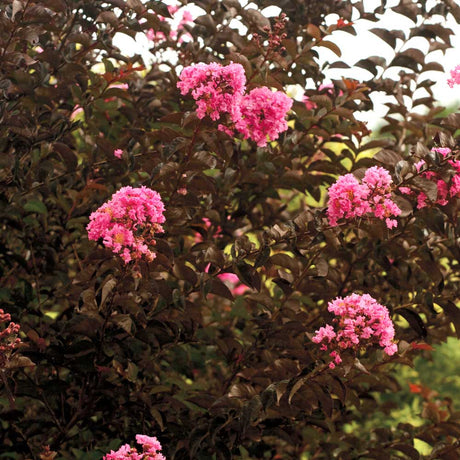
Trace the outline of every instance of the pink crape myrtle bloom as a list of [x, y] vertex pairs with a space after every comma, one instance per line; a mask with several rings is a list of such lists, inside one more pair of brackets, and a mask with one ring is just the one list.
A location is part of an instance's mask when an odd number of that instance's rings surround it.
[[386, 224], [389, 229], [397, 226], [397, 221], [390, 217], [395, 217], [401, 214], [401, 210], [391, 198], [391, 190], [392, 180], [390, 174], [384, 168], [375, 166], [367, 170], [361, 183], [358, 180], [353, 174], [347, 174], [339, 177], [335, 183], [328, 189], [329, 199], [327, 213], [330, 226], [337, 226], [339, 218], [351, 219], [364, 216], [369, 214], [374, 216], [381, 220], [385, 219]]
[[447, 80], [448, 85], [449, 85], [452, 89], [454, 85], [460, 85], [460, 65], [457, 65], [455, 68], [450, 71], [451, 77], [451, 78]]
[[119, 158], [120, 159], [122, 158], [123, 150], [121, 149], [115, 149], [113, 153], [115, 157]]
[[445, 158], [446, 157], [452, 153], [452, 150], [448, 147], [434, 147], [430, 150], [433, 152], [436, 152], [440, 154]]
[[285, 119], [287, 112], [291, 109], [293, 101], [284, 93], [280, 91], [271, 91], [267, 86], [254, 89], [242, 98], [240, 102], [240, 110], [241, 116], [231, 116], [236, 128], [244, 137], [253, 139], [259, 147], [267, 146], [267, 137], [271, 140], [277, 139], [280, 133], [286, 131], [288, 127], [287, 123]]
[[385, 219], [386, 224], [389, 229], [397, 226], [397, 221], [394, 219], [390, 219], [391, 216], [397, 216], [401, 214], [401, 210], [391, 198], [391, 190], [392, 180], [388, 171], [381, 167], [374, 166], [368, 169], [365, 173], [362, 183], [368, 187], [370, 191], [369, 200], [371, 204], [371, 211], [378, 219]]
[[128, 186], [122, 188], [113, 195], [111, 199], [90, 215], [90, 221], [87, 227], [89, 240], [103, 239], [103, 244], [117, 254], [121, 256], [125, 263], [145, 257], [147, 261], [151, 261], [156, 257], [149, 247], [155, 245], [154, 233], [160, 233], [164, 231], [161, 224], [165, 222], [164, 211], [164, 206], [160, 196], [157, 192], [146, 187], [134, 188]]
[[364, 215], [370, 211], [370, 206], [368, 202], [370, 191], [367, 186], [361, 184], [353, 174], [350, 173], [339, 177], [335, 183], [328, 188], [329, 200], [329, 204], [327, 212], [329, 220], [330, 226], [336, 226], [339, 219], [343, 218], [350, 219]]
[[167, 5], [168, 12], [172, 15], [174, 15], [179, 10], [179, 6], [175, 5]]
[[317, 104], [315, 102], [311, 101], [309, 97], [305, 95], [304, 95], [302, 99], [302, 103], [303, 101], [307, 110], [313, 110], [317, 108]]
[[9, 313], [5, 313], [3, 309], [0, 309], [0, 325], [6, 325], [7, 322], [11, 322], [2, 330], [0, 330], [0, 371], [4, 368], [8, 361], [14, 349], [18, 347], [19, 343], [21, 343], [21, 339], [17, 337], [21, 326], [11, 321], [11, 316]]
[[420, 209], [427, 207], [427, 201], [428, 197], [427, 196], [424, 192], [420, 192], [417, 197], [417, 208]]
[[341, 351], [349, 349], [355, 353], [362, 349], [375, 345], [382, 347], [387, 355], [393, 355], [397, 350], [397, 346], [394, 342], [394, 326], [389, 316], [388, 309], [380, 304], [368, 294], [353, 294], [344, 298], [339, 297], [328, 303], [328, 310], [336, 316], [332, 321], [332, 323], [318, 329], [312, 339], [314, 343], [321, 344], [321, 350], [330, 352], [332, 360], [328, 365], [332, 369], [342, 362]]
[[146, 38], [150, 41], [158, 42], [159, 41], [165, 40], [166, 38], [165, 34], [161, 31], [156, 31], [152, 28], [150, 28], [146, 33]]
[[218, 125], [218, 129], [233, 137], [235, 130], [240, 132], [245, 139], [250, 138], [256, 141], [257, 145], [262, 147], [267, 145], [267, 139], [274, 140], [278, 138], [280, 133], [287, 130], [288, 126], [285, 117], [292, 105], [292, 100], [285, 94], [279, 91], [273, 92], [267, 87], [259, 87], [245, 94], [246, 79], [243, 67], [239, 64], [232, 64], [225, 66], [216, 63], [206, 64], [200, 63], [184, 68], [180, 75], [177, 85], [183, 96], [190, 92], [197, 103], [197, 116], [201, 119], [208, 115], [213, 120], [217, 120], [225, 114], [229, 116], [230, 120], [229, 124], [222, 123]]
[[181, 21], [182, 24], [186, 24], [194, 21], [193, 16], [191, 12], [187, 10], [186, 9], [183, 13]]
[[165, 460], [165, 457], [160, 452], [162, 447], [157, 438], [138, 434], [136, 437], [136, 442], [142, 446], [142, 452], [138, 452], [136, 448], [132, 447], [128, 444], [123, 445], [116, 451], [112, 451], [104, 456], [102, 460]]
[[[423, 171], [423, 167], [427, 164], [423, 159], [414, 164], [417, 171], [420, 175], [422, 177], [436, 183], [437, 187], [437, 197], [435, 203], [441, 206], [446, 206], [451, 198], [460, 197], [460, 161], [452, 159], [448, 159], [447, 162], [455, 172], [455, 173], [448, 184], [436, 171]], [[421, 209], [429, 205], [429, 201], [427, 195], [422, 192], [418, 192], [417, 197], [417, 208]], [[453, 153], [449, 147], [435, 147], [431, 149], [431, 151], [440, 154], [444, 159]], [[408, 195], [415, 193], [413, 190], [409, 189]], [[403, 194], [402, 188], [406, 189], [408, 187], [401, 187], [400, 190]]]
[[230, 113], [237, 117], [239, 116], [239, 102], [245, 90], [246, 79], [243, 67], [239, 64], [232, 63], [226, 66], [215, 63], [206, 64], [199, 63], [194, 65], [184, 68], [180, 75], [177, 87], [181, 90], [181, 94], [185, 95], [190, 92], [197, 103], [197, 115], [200, 119], [208, 115], [214, 120], [218, 120], [223, 113]]

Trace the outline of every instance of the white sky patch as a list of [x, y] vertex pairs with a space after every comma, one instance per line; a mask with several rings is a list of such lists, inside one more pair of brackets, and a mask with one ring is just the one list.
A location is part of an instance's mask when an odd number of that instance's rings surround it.
[[[339, 79], [343, 77], [352, 78], [361, 81], [372, 77], [371, 73], [353, 65], [360, 60], [372, 56], [379, 56], [385, 58], [390, 63], [396, 53], [388, 44], [368, 30], [372, 28], [380, 28], [390, 30], [401, 30], [408, 34], [409, 29], [415, 26], [414, 22], [408, 18], [388, 9], [384, 14], [380, 15], [378, 22], [358, 19], [354, 25], [357, 35], [352, 35], [340, 30], [335, 31], [329, 39], [338, 45], [342, 52], [342, 57], [338, 58], [332, 51], [322, 48], [319, 52], [320, 56], [319, 60], [320, 64], [341, 60], [351, 66], [351, 69], [330, 69], [325, 72], [330, 79]], [[423, 72], [423, 79], [430, 79], [436, 83], [433, 87], [433, 91], [441, 105], [450, 106], [460, 105], [460, 95], [458, 89], [452, 89], [447, 84], [447, 80], [450, 76], [450, 70], [460, 63], [460, 26], [450, 14], [447, 19], [439, 15], [434, 17], [430, 23], [438, 23], [451, 29], [455, 34], [450, 36], [452, 47], [444, 53], [440, 50], [428, 54], [425, 62], [438, 62], [446, 69], [445, 73], [433, 71]], [[388, 98], [381, 94], [375, 94], [371, 96], [375, 103], [375, 112], [361, 115], [369, 122], [371, 127], [387, 112], [386, 107], [381, 105]], [[429, 46], [427, 40], [421, 37], [413, 37], [405, 44], [397, 38], [397, 52], [413, 48], [417, 49], [426, 54]], [[399, 80], [398, 75], [400, 71], [413, 72], [404, 68], [389, 68], [382, 76]], [[326, 18], [329, 25], [337, 21], [339, 15], [333, 14]], [[377, 5], [376, 0], [366, 0], [365, 5], [374, 9]], [[389, 1], [387, 6], [394, 6], [398, 4], [398, 0]], [[427, 9], [431, 8], [436, 2], [427, 5]]]
[[[147, 37], [145, 33], [138, 32], [135, 39], [125, 34], [121, 33], [116, 33], [113, 39], [113, 44], [119, 48], [124, 55], [131, 57], [137, 54], [140, 54], [146, 66], [150, 66], [153, 62], [164, 61], [170, 62], [173, 66], [178, 64], [178, 59], [177, 54], [174, 50], [169, 50], [162, 52], [161, 56], [155, 56], [150, 52], [152, 43]], [[199, 16], [206, 14], [203, 9], [191, 3], [183, 7], [173, 0], [166, 0], [162, 2], [169, 6], [178, 6], [181, 8], [173, 15], [173, 18], [167, 18], [168, 23], [171, 25], [171, 30], [176, 29], [182, 17], [183, 11], [189, 11], [194, 19]]]

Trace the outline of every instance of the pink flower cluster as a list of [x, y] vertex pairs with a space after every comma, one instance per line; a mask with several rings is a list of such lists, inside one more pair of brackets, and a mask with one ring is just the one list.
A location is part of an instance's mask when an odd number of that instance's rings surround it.
[[242, 134], [245, 139], [251, 138], [256, 142], [258, 146], [265, 146], [267, 143], [267, 136], [270, 140], [274, 140], [279, 137], [279, 133], [286, 131], [288, 127], [285, 117], [292, 105], [292, 100], [281, 91], [272, 92], [268, 87], [260, 87], [254, 89], [242, 98], [240, 102], [240, 116], [232, 118], [236, 128]]
[[235, 100], [240, 100], [245, 90], [246, 79], [243, 67], [239, 64], [232, 63], [226, 67], [216, 63], [205, 64], [199, 63], [183, 69], [177, 87], [181, 90], [181, 94], [185, 95], [190, 92], [197, 103], [197, 116], [202, 119], [208, 114], [213, 120], [217, 120], [223, 113], [231, 113], [236, 111], [235, 116], [238, 117], [239, 106], [235, 104]]
[[[0, 370], [5, 367], [13, 350], [16, 348], [21, 341], [21, 339], [17, 337], [20, 329], [19, 325], [13, 322], [10, 322], [4, 329], [0, 331]], [[11, 316], [10, 314], [4, 312], [4, 310], [0, 309], [0, 324], [5, 323], [11, 321]]]
[[452, 89], [454, 85], [460, 85], [460, 65], [457, 65], [455, 68], [450, 71], [451, 74], [451, 78], [447, 80], [448, 85], [449, 85]]
[[278, 91], [274, 92], [266, 87], [255, 88], [245, 95], [246, 78], [243, 67], [239, 64], [232, 63], [226, 67], [216, 63], [206, 64], [201, 63], [184, 68], [180, 76], [180, 80], [177, 85], [183, 96], [190, 92], [197, 103], [197, 114], [200, 119], [208, 115], [215, 121], [225, 114], [230, 115], [230, 125], [220, 124], [218, 128], [232, 136], [236, 128], [246, 139], [251, 138], [256, 141], [258, 146], [265, 146], [267, 142], [267, 137], [271, 140], [277, 139], [280, 133], [286, 131], [288, 126], [285, 117], [292, 105], [292, 100], [282, 92]]
[[[448, 159], [448, 164], [454, 169], [455, 173], [448, 184], [438, 173], [431, 171], [424, 171], [422, 170], [427, 163], [422, 159], [414, 165], [420, 174], [420, 176], [437, 184], [437, 197], [435, 203], [441, 206], [444, 206], [448, 204], [450, 198], [460, 197], [460, 161]], [[428, 206], [429, 203], [427, 195], [423, 192], [419, 192], [417, 195], [417, 208], [421, 209]], [[436, 147], [431, 149], [432, 152], [438, 153], [445, 158], [452, 153], [451, 149], [447, 147]], [[410, 187], [399, 187], [400, 192], [407, 195], [411, 195], [415, 193]]]
[[342, 362], [340, 351], [348, 349], [356, 352], [363, 348], [377, 344], [384, 349], [386, 354], [393, 355], [397, 350], [397, 346], [394, 342], [394, 326], [389, 316], [388, 309], [380, 304], [368, 294], [353, 294], [343, 299], [339, 297], [328, 303], [328, 310], [336, 316], [332, 321], [332, 323], [318, 329], [312, 339], [314, 343], [321, 344], [321, 350], [329, 350], [332, 360], [328, 367], [333, 368]]
[[132, 260], [140, 259], [144, 256], [150, 262], [156, 257], [149, 247], [155, 244], [154, 233], [160, 233], [164, 231], [161, 225], [165, 220], [163, 215], [164, 206], [160, 196], [157, 192], [146, 187], [134, 188], [128, 186], [122, 188], [113, 195], [111, 199], [90, 215], [90, 221], [87, 227], [89, 240], [103, 239], [103, 244], [121, 256], [126, 263]]
[[329, 199], [327, 213], [330, 225], [335, 227], [339, 219], [343, 218], [347, 219], [351, 219], [371, 214], [382, 220], [385, 219], [386, 224], [389, 229], [397, 226], [397, 221], [391, 217], [401, 215], [401, 210], [391, 198], [391, 190], [392, 180], [388, 171], [381, 167], [375, 166], [367, 170], [361, 183], [358, 180], [353, 174], [347, 174], [338, 178], [336, 182], [328, 189]]
[[143, 451], [139, 452], [128, 444], [121, 446], [116, 452], [112, 450], [110, 453], [104, 456], [103, 460], [165, 460], [165, 457], [159, 452], [163, 448], [157, 438], [138, 434], [136, 438], [137, 443], [143, 447]]

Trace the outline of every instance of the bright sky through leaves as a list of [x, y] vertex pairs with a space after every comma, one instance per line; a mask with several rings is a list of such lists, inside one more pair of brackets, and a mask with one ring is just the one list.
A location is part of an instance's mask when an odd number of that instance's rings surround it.
[[[368, 79], [371, 75], [367, 70], [353, 66], [358, 60], [371, 56], [380, 56], [390, 62], [394, 55], [394, 50], [369, 30], [375, 28], [407, 30], [415, 24], [407, 17], [388, 10], [381, 17], [380, 21], [376, 22], [360, 19], [355, 22], [356, 36], [341, 30], [336, 30], [328, 40], [336, 43], [340, 48], [342, 52], [341, 60], [349, 65], [351, 69], [325, 69], [325, 76], [331, 79], [352, 78], [360, 81]], [[443, 25], [451, 28], [455, 32], [451, 37], [453, 47], [444, 53], [438, 51], [431, 53], [427, 61], [435, 61], [444, 66], [446, 72], [425, 72], [425, 77], [437, 82], [433, 88], [440, 104], [449, 107], [460, 105], [460, 97], [458, 90], [450, 88], [447, 84], [450, 69], [460, 62], [460, 27], [451, 16]], [[150, 43], [144, 34], [139, 33], [135, 41], [126, 35], [118, 34], [115, 39], [114, 43], [119, 46], [124, 54], [131, 55], [141, 53], [147, 64], [152, 61], [153, 56], [149, 53]], [[356, 113], [357, 118], [368, 122], [371, 129], [375, 129], [381, 122], [382, 117], [386, 114], [387, 108], [383, 102], [391, 102], [389, 97], [382, 97], [378, 94], [373, 94], [374, 106], [374, 111], [370, 112]], [[404, 44], [399, 40], [399, 51], [411, 48], [420, 49], [423, 53], [427, 52], [428, 43], [424, 38], [414, 37]], [[328, 48], [319, 48], [320, 64], [327, 62], [334, 62], [340, 59]], [[267, 17], [277, 17], [281, 12], [281, 8], [274, 6], [270, 6], [261, 11]], [[205, 13], [202, 9], [191, 3], [185, 7], [195, 18]], [[289, 93], [298, 100], [302, 97], [303, 89], [299, 88], [290, 88]], [[384, 76], [398, 78], [399, 71], [405, 69], [392, 67]], [[374, 10], [381, 2], [374, 0], [368, 0], [365, 4], [367, 10]], [[237, 20], [233, 19], [230, 26], [243, 31], [245, 27]], [[336, 23], [339, 18], [336, 14], [331, 14], [327, 19], [327, 25]], [[178, 60], [172, 51], [170, 56], [164, 55], [172, 64]], [[398, 4], [400, 0], [388, 0], [388, 7], [392, 7]], [[247, 4], [247, 8], [255, 7], [254, 3], [240, 2]], [[173, 5], [177, 3], [172, 0], [168, 0], [164, 2]], [[445, 21], [444, 17], [438, 16], [437, 21]], [[315, 88], [312, 80], [308, 88]]]

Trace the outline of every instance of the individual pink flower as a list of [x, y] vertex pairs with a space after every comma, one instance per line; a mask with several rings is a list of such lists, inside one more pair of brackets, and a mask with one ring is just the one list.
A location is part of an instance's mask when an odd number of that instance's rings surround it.
[[[212, 236], [213, 239], [221, 238], [222, 236], [222, 228], [219, 224]], [[204, 217], [202, 220], [204, 224], [206, 230], [209, 230], [212, 226], [213, 225], [208, 217]], [[195, 232], [195, 243], [200, 243], [204, 241], [203, 237], [202, 236], [199, 232]]]
[[155, 37], [155, 32], [153, 28], [151, 28], [147, 30], [146, 34], [146, 38], [150, 41], [154, 41]]
[[[334, 96], [335, 92], [334, 90], [334, 86], [331, 82], [326, 84], [322, 84], [318, 87], [318, 91], [320, 92], [324, 92], [330, 96]], [[307, 110], [313, 110], [317, 108], [317, 104], [315, 102], [311, 101], [309, 96], [305, 95], [304, 95], [302, 99], [305, 104]], [[339, 89], [338, 94], [339, 96], [343, 95], [343, 91]]]
[[[318, 91], [320, 92], [324, 92], [324, 91], [331, 96], [334, 96], [335, 92], [335, 87], [333, 83], [324, 83], [326, 84], [322, 84], [318, 87]], [[341, 96], [344, 94], [342, 90], [340, 88], [338, 91], [338, 95]]]
[[123, 445], [116, 451], [112, 451], [104, 456], [102, 460], [165, 460], [165, 457], [160, 452], [162, 447], [157, 438], [138, 434], [136, 437], [136, 442], [142, 446], [142, 452], [138, 452], [136, 448], [132, 447], [128, 444]]
[[129, 87], [128, 83], [117, 83], [115, 84], [111, 84], [110, 83], [109, 88], [113, 88], [125, 90], [129, 89]]
[[415, 168], [416, 168], [417, 172], [420, 172], [425, 164], [426, 164], [426, 163], [423, 159], [419, 161], [414, 164]]
[[232, 137], [233, 137], [235, 133], [234, 128], [227, 126], [223, 124], [219, 124], [218, 126], [218, 130], [223, 132]]
[[458, 173], [453, 177], [452, 177], [449, 191], [449, 195], [452, 197], [460, 197], [460, 174]]
[[[441, 206], [446, 206], [449, 202], [449, 198], [460, 197], [460, 161], [448, 158], [447, 163], [454, 169], [455, 173], [450, 182], [446, 182], [437, 172], [428, 170], [423, 170], [426, 164], [425, 160], [422, 159], [414, 164], [418, 173], [420, 173], [420, 176], [435, 183], [437, 187], [437, 197], [435, 203]], [[417, 208], [421, 209], [428, 206], [429, 203], [427, 195], [423, 192], [419, 192], [417, 198]], [[452, 154], [452, 150], [447, 147], [433, 147], [430, 151], [440, 154], [445, 159]]]
[[214, 120], [219, 119], [223, 113], [229, 113], [238, 117], [239, 113], [239, 101], [243, 94], [245, 89], [246, 79], [243, 67], [239, 64], [232, 63], [226, 66], [215, 63], [207, 64], [200, 63], [184, 68], [181, 72], [177, 86], [181, 91], [182, 96], [190, 92], [197, 103], [197, 117], [204, 118], [207, 114]]
[[0, 373], [7, 363], [13, 351], [19, 344], [21, 340], [18, 335], [20, 329], [19, 325], [11, 321], [11, 314], [5, 313], [3, 309], [0, 309], [0, 326], [5, 326], [8, 321], [10, 323], [0, 331]]
[[123, 150], [121, 149], [115, 149], [113, 153], [115, 157], [119, 158], [120, 159], [122, 158]]
[[[108, 89], [118, 89], [125, 90], [129, 89], [129, 85], [126, 83], [111, 83], [108, 87]], [[117, 97], [113, 96], [107, 98], [106, 99], [105, 97], [104, 102], [111, 102], [117, 100]], [[121, 105], [124, 106], [124, 104]]]
[[183, 13], [182, 19], [181, 22], [182, 24], [186, 24], [192, 22], [193, 22], [193, 16], [190, 11], [186, 10]]
[[330, 354], [330, 356], [334, 359], [329, 363], [329, 367], [332, 369], [334, 369], [338, 364], [342, 363], [342, 360], [338, 352], [336, 351], [332, 351]]
[[424, 192], [420, 192], [417, 197], [417, 209], [421, 209], [425, 207], [427, 207], [427, 201], [428, 197], [427, 196]]
[[131, 455], [131, 448], [129, 444], [126, 444], [122, 446], [116, 451], [111, 450], [111, 452], [103, 457], [103, 460], [121, 460], [134, 458]]
[[457, 65], [455, 68], [450, 71], [451, 77], [451, 78], [447, 80], [448, 85], [449, 85], [452, 89], [454, 85], [460, 85], [460, 65]]
[[442, 179], [438, 179], [436, 182], [437, 186], [437, 198], [436, 203], [442, 206], [444, 206], [448, 204], [448, 200], [449, 188], [447, 183]]
[[162, 225], [165, 221], [163, 214], [164, 208], [160, 195], [156, 192], [144, 186], [136, 189], [128, 186], [122, 188], [113, 195], [111, 199], [90, 215], [90, 221], [87, 227], [89, 240], [97, 240], [102, 238], [104, 245], [121, 256], [125, 263], [145, 257], [149, 262], [155, 258], [155, 253], [149, 248], [155, 244], [154, 234], [164, 232]]
[[409, 187], [402, 186], [398, 188], [398, 189], [401, 193], [407, 195], [411, 195], [413, 192], [411, 188]]
[[251, 288], [241, 283], [237, 275], [232, 273], [222, 273], [216, 276], [225, 283], [230, 290], [234, 296], [242, 295]]
[[381, 167], [374, 166], [367, 170], [361, 183], [351, 174], [347, 174], [338, 178], [337, 182], [330, 187], [328, 191], [329, 195], [329, 202], [327, 211], [329, 222], [331, 226], [336, 226], [338, 220], [342, 218], [351, 219], [370, 214], [381, 220], [385, 220], [386, 224], [389, 229], [393, 228], [397, 226], [397, 221], [391, 217], [396, 217], [401, 214], [401, 210], [391, 198], [391, 192], [392, 180], [388, 171]]
[[302, 99], [302, 100], [304, 103], [307, 110], [313, 110], [317, 108], [317, 104], [314, 102], [310, 100], [309, 96], [305, 95], [304, 95]]
[[288, 111], [291, 109], [293, 101], [284, 93], [280, 91], [271, 91], [267, 86], [254, 89], [242, 98], [240, 102], [240, 117], [237, 112], [231, 116], [237, 130], [242, 134], [244, 138], [250, 138], [254, 140], [258, 146], [262, 147], [267, 145], [267, 138], [271, 141], [277, 139], [280, 133], [286, 131], [288, 127], [287, 122], [285, 118]]
[[386, 354], [392, 355], [398, 350], [394, 340], [394, 326], [389, 316], [388, 309], [380, 304], [368, 294], [352, 294], [344, 298], [339, 297], [328, 303], [328, 311], [335, 315], [332, 323], [318, 329], [312, 339], [314, 343], [321, 344], [321, 350], [330, 351], [331, 361], [328, 367], [333, 368], [342, 362], [341, 351], [350, 350], [355, 354], [360, 350], [376, 345], [381, 346]]
[[175, 5], [167, 5], [167, 8], [170, 15], [172, 16], [179, 10], [179, 6]]
[[161, 41], [166, 40], [166, 35], [161, 31], [156, 31], [152, 28], [150, 28], [146, 33], [146, 38], [150, 41], [157, 42]]
[[448, 164], [458, 173], [460, 173], [460, 162], [459, 160], [451, 159], [449, 161], [448, 159]]
[[440, 154], [445, 158], [446, 157], [452, 153], [452, 151], [450, 148], [446, 147], [434, 147], [430, 150], [433, 152], [436, 152]]
[[[395, 219], [391, 219], [387, 217], [386, 219], [385, 217], [385, 222], [388, 229], [396, 228], [398, 224], [397, 220]], [[397, 206], [395, 203], [391, 202], [392, 205], [394, 205], [394, 210], [399, 209], [397, 210], [401, 211]], [[389, 209], [388, 207], [387, 209]]]
[[75, 105], [73, 110], [70, 116], [70, 120], [72, 121], [76, 119], [79, 114], [84, 113], [84, 109], [80, 106], [78, 104], [76, 105]]

